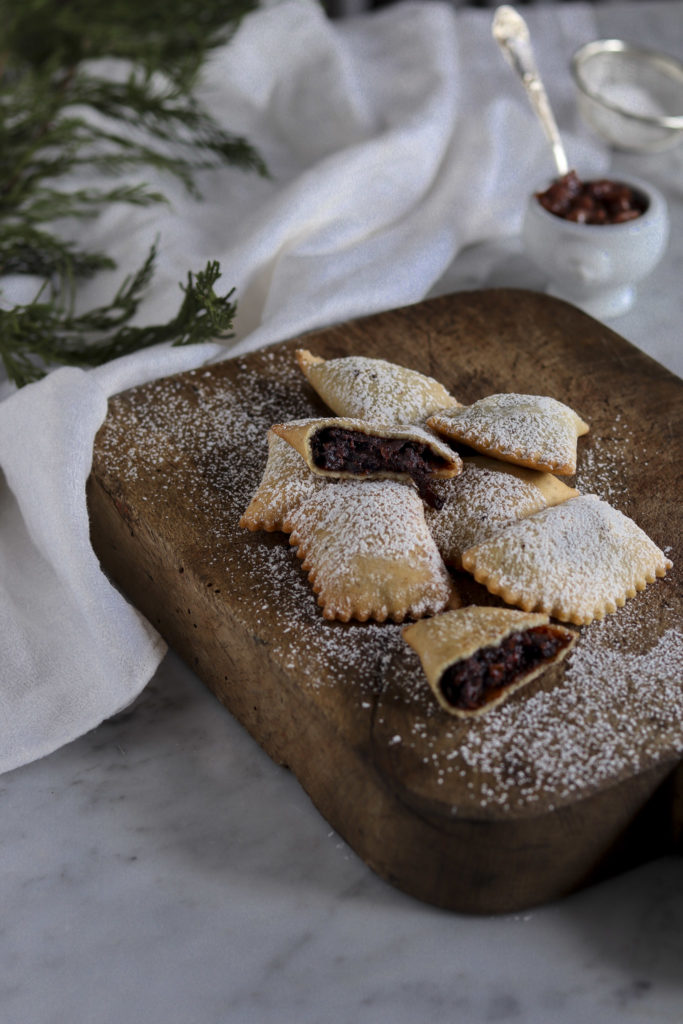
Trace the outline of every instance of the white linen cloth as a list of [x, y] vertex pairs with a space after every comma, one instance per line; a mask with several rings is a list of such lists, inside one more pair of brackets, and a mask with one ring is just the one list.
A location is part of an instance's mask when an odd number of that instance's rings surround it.
[[[153, 238], [158, 235], [160, 260], [153, 291], [142, 313], [146, 322], [166, 320], [179, 304], [178, 283], [212, 257], [220, 260], [226, 289], [234, 284], [239, 305], [233, 354], [337, 321], [423, 299], [467, 245], [517, 233], [529, 185], [553, 173], [549, 150], [523, 94], [491, 40], [488, 25], [439, 2], [406, 2], [345, 22], [330, 22], [313, 0], [287, 0], [248, 15], [231, 43], [210, 57], [200, 94], [227, 127], [245, 134], [267, 160], [269, 179], [228, 168], [201, 175], [202, 203], [171, 189], [172, 206], [143, 211], [112, 205], [82, 237], [88, 246], [104, 248], [116, 258], [121, 273], [100, 276], [82, 292], [84, 306], [107, 301], [113, 282], [140, 264]], [[87, 372], [65, 367], [14, 394], [7, 384], [0, 410], [0, 648], [0, 772], [49, 753], [100, 723], [136, 698], [165, 654], [165, 643], [104, 577], [89, 543], [85, 492], [94, 435], [106, 412], [107, 397], [127, 387], [226, 355], [225, 347], [210, 345], [184, 348], [159, 347]], [[566, 12], [553, 8], [553, 30], [545, 40], [542, 70], [562, 69], [550, 93], [559, 110], [570, 101], [567, 59], [575, 47], [592, 36], [594, 28], [588, 7], [572, 4]], [[570, 154], [592, 152], [576, 137], [569, 138]], [[4, 281], [4, 302], [12, 302], [18, 282]], [[169, 183], [151, 181], [169, 194]]]

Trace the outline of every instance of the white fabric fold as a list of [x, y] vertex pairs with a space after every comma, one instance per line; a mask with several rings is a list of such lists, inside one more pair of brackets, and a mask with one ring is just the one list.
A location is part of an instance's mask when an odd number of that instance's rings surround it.
[[[160, 255], [153, 291], [140, 316], [146, 323], [168, 319], [179, 303], [178, 283], [211, 259], [220, 260], [225, 288], [235, 285], [238, 305], [234, 354], [311, 329], [422, 299], [466, 246], [518, 232], [529, 184], [552, 171], [549, 150], [521, 92], [487, 34], [484, 19], [460, 18], [451, 6], [438, 2], [406, 2], [345, 22], [330, 22], [314, 0], [286, 0], [247, 16], [231, 43], [211, 56], [202, 85], [202, 98], [230, 129], [246, 134], [270, 166], [268, 179], [230, 168], [203, 173], [199, 183], [204, 199], [199, 203], [161, 179], [149, 182], [172, 196], [169, 208], [140, 211], [113, 205], [93, 224], [80, 227], [85, 245], [109, 251], [124, 274], [139, 265], [155, 235]], [[226, 347], [211, 345], [185, 348], [159, 347], [88, 372], [63, 368], [0, 403], [0, 509], [0, 772], [23, 764], [82, 734], [129, 703], [143, 688], [165, 652], [161, 638], [102, 575], [89, 543], [85, 490], [95, 432], [106, 413], [107, 398], [126, 387], [226, 356]], [[566, 54], [592, 34], [589, 9], [575, 4], [559, 39]], [[105, 304], [120, 276], [106, 273], [82, 289], [82, 305]], [[569, 137], [575, 153], [591, 153], [578, 138]], [[12, 282], [4, 281], [4, 302], [12, 303]]]
[[[24, 388], [0, 406], [0, 459], [6, 475], [0, 486], [0, 772], [46, 754], [82, 734], [132, 701], [154, 672], [166, 649], [164, 642], [140, 614], [108, 583], [91, 548], [85, 496], [94, 436], [106, 413], [108, 395], [134, 384], [195, 366], [200, 355], [199, 347], [155, 351], [115, 361], [103, 369], [87, 373], [74, 367], [57, 370], [40, 383]], [[202, 346], [205, 357], [215, 354], [216, 345]]]

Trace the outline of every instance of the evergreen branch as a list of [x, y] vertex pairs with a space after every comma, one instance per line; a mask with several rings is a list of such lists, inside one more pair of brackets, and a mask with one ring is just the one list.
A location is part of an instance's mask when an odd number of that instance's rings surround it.
[[153, 246], [140, 269], [121, 286], [109, 306], [95, 308], [83, 314], [73, 315], [58, 308], [52, 303], [39, 301], [0, 312], [0, 356], [10, 379], [20, 386], [39, 379], [52, 364], [94, 367], [111, 359], [163, 342], [184, 345], [213, 340], [224, 340], [230, 337], [236, 309], [231, 290], [221, 297], [215, 293], [214, 286], [220, 275], [219, 263], [211, 262], [195, 275], [188, 273], [187, 283], [183, 286], [184, 298], [176, 315], [168, 323], [146, 326], [131, 326], [128, 322], [136, 312], [151, 277], [156, 250]]
[[[97, 82], [88, 78], [78, 80], [84, 98], [71, 90], [62, 100], [66, 104], [85, 103], [85, 97], [92, 94], [91, 108], [101, 117], [94, 123], [82, 117], [67, 116], [63, 113], [41, 131], [35, 126], [31, 132], [26, 124], [9, 122], [9, 128], [0, 129], [0, 210], [13, 210], [44, 185], [45, 180], [59, 178], [74, 170], [88, 168], [114, 175], [146, 164], [177, 177], [191, 194], [199, 195], [192, 177], [196, 171], [227, 163], [266, 175], [265, 164], [247, 140], [224, 129], [191, 98], [183, 98], [174, 90], [162, 95], [155, 95], [147, 77], [145, 89], [137, 83], [131, 96], [127, 93], [134, 79], [124, 88], [125, 102], [116, 83]], [[126, 133], [114, 128], [118, 124], [126, 124]]]
[[148, 190], [147, 186], [142, 185], [125, 185], [108, 190], [82, 189], [66, 192], [55, 189], [38, 190], [22, 207], [22, 216], [27, 223], [34, 223], [69, 217], [82, 218], [94, 217], [100, 214], [102, 203], [126, 203], [130, 205], [144, 206], [167, 201], [161, 193]]
[[202, 109], [193, 97], [184, 95], [179, 88], [168, 82], [161, 84], [149, 75], [142, 76], [133, 74], [123, 83], [93, 79], [88, 76], [77, 77], [70, 95], [70, 102], [86, 102], [103, 116], [125, 122], [135, 119], [136, 128], [159, 140], [171, 142], [175, 147], [187, 147], [205, 149], [222, 157], [229, 153], [231, 162], [239, 161], [240, 166], [267, 173], [263, 161], [245, 139], [220, 127], [212, 116]]
[[90, 278], [99, 270], [114, 268], [114, 261], [104, 254], [82, 251], [73, 243], [63, 240], [58, 236], [25, 224], [5, 224], [0, 239], [0, 274], [26, 274], [40, 277], [65, 286], [67, 281], [74, 278]]
[[[34, 302], [0, 310], [0, 358], [11, 380], [20, 385], [37, 379], [55, 364], [93, 366], [121, 354], [164, 341], [182, 344], [229, 337], [235, 309], [231, 291], [219, 297], [213, 288], [221, 272], [214, 262], [195, 275], [188, 274], [183, 301], [175, 317], [166, 324], [144, 327], [130, 325], [151, 282], [156, 250], [153, 246], [138, 272], [126, 278], [109, 304], [76, 314], [77, 283], [115, 265], [105, 253], [94, 252], [60, 235], [61, 222], [95, 217], [107, 204], [123, 202], [135, 207], [165, 201], [163, 195], [137, 180], [108, 185], [110, 177], [152, 169], [177, 179], [198, 199], [197, 171], [228, 164], [266, 175], [264, 163], [246, 139], [223, 128], [192, 94], [207, 49], [227, 40], [256, 0], [115, 0], [102, 5], [83, 0], [0, 0], [0, 22], [3, 26], [3, 51], [0, 55], [0, 275], [31, 275], [38, 280]], [[128, 69], [123, 80], [113, 80], [99, 58], [120, 59]]]

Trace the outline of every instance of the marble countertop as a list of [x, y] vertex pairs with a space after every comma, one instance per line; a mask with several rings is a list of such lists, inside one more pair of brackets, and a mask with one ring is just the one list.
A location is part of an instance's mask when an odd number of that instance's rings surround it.
[[275, 765], [176, 657], [170, 654], [135, 706], [54, 755], [1, 778], [3, 842], [1, 848], [0, 992], [3, 1024], [224, 1024], [374, 1024], [378, 1022], [518, 1022], [541, 1024], [680, 1022], [683, 991], [680, 970], [683, 935], [683, 861], [662, 860], [550, 906], [499, 918], [471, 918], [432, 908], [398, 892], [375, 876], [322, 820], [291, 774]]
[[[557, 903], [523, 913], [474, 919], [423, 905], [377, 879], [318, 814], [292, 775], [272, 762], [174, 654], [169, 654], [145, 691], [128, 710], [49, 757], [0, 777], [3, 840], [0, 846], [0, 1018], [4, 1024], [248, 1024], [376, 1024], [515, 1022], [542, 1024], [679, 1023], [683, 1017], [683, 859], [663, 859]], [[683, 147], [656, 158], [614, 154], [612, 169], [654, 181], [668, 195], [673, 231], [668, 255], [643, 288], [632, 312], [608, 325], [679, 374], [683, 373], [680, 318], [683, 271]], [[608, 4], [596, 14], [600, 34], [620, 35], [683, 54], [679, 3]], [[463, 253], [439, 290], [502, 285], [541, 288], [545, 285], [512, 242], [496, 251]], [[664, 25], [679, 26], [677, 35], [661, 36]]]

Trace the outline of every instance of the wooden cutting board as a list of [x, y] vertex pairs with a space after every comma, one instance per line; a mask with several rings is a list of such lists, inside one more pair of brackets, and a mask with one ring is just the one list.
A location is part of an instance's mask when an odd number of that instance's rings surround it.
[[[114, 398], [96, 441], [88, 492], [93, 545], [106, 571], [276, 762], [290, 767], [323, 816], [379, 875], [417, 898], [462, 912], [487, 913], [517, 910], [552, 899], [644, 860], [681, 849], [683, 720], [679, 576], [682, 388], [680, 380], [596, 321], [563, 302], [527, 291], [493, 290], [451, 295], [325, 329], [253, 354], [141, 386]], [[592, 427], [579, 442], [579, 466], [574, 483], [583, 493], [597, 493], [635, 520], [674, 561], [674, 569], [610, 617], [584, 628], [572, 656], [487, 716], [465, 724], [442, 712], [431, 697], [418, 660], [402, 640], [398, 624], [326, 623], [285, 535], [247, 533], [237, 525], [265, 465], [267, 429], [272, 423], [326, 411], [297, 369], [292, 351], [301, 345], [324, 357], [358, 354], [386, 358], [436, 377], [464, 404], [500, 390], [551, 395], [571, 405]], [[464, 573], [454, 577], [466, 601], [497, 603]]]

